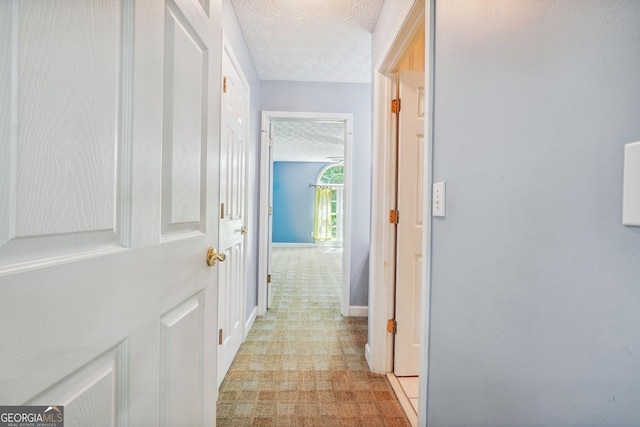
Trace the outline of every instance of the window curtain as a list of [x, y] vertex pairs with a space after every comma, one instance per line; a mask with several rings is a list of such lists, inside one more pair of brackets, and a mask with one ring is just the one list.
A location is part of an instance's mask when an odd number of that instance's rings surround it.
[[316, 189], [316, 195], [315, 210], [313, 238], [316, 242], [332, 240], [332, 228], [331, 205], [331, 197], [333, 189], [327, 186], [318, 186]]

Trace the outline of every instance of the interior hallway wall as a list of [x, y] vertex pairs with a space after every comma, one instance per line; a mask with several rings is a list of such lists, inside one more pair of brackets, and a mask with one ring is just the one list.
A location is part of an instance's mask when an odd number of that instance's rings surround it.
[[258, 225], [260, 161], [261, 116], [260, 107], [261, 82], [259, 78], [230, 0], [222, 0], [222, 27], [246, 78], [250, 86], [250, 115], [247, 162], [248, 178], [248, 204], [247, 227], [249, 231], [247, 241], [247, 276], [246, 315], [250, 316], [257, 305], [258, 295]]
[[446, 181], [446, 218], [433, 218], [428, 426], [640, 426], [640, 227], [622, 226], [623, 144], [640, 140], [640, 3], [636, 0], [448, 0], [436, 2], [434, 182]]
[[372, 69], [377, 70], [381, 62], [384, 58], [385, 50], [393, 41], [394, 31], [400, 23], [399, 20], [404, 10], [412, 5], [415, 0], [395, 0], [391, 1], [385, 1], [379, 14], [372, 36]]
[[350, 172], [352, 176], [352, 205], [348, 207], [352, 212], [351, 241], [351, 285], [350, 306], [366, 306], [368, 298], [368, 263], [370, 224], [371, 145], [371, 84], [262, 81], [261, 110], [271, 111], [342, 113], [353, 113], [353, 166]]

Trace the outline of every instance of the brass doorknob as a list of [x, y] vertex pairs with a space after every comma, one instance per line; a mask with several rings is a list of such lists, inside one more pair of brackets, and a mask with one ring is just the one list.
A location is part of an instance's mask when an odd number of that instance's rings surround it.
[[246, 226], [243, 225], [240, 229], [240, 231], [242, 235], [246, 234], [248, 230]]
[[207, 257], [207, 263], [210, 267], [215, 265], [217, 261], [221, 262], [225, 260], [225, 254], [216, 252], [215, 248], [211, 247], [208, 248]]

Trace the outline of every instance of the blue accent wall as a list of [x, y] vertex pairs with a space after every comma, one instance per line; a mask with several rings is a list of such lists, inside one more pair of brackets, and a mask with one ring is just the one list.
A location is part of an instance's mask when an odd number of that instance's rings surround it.
[[307, 162], [274, 162], [273, 175], [273, 216], [272, 241], [276, 243], [314, 243], [311, 234], [313, 230], [315, 199], [315, 188], [308, 185], [315, 182], [319, 173], [329, 163]]

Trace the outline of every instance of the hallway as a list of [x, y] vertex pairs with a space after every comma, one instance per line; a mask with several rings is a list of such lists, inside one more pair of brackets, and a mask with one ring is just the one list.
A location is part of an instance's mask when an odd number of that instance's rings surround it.
[[333, 248], [273, 248], [273, 305], [266, 315], [257, 319], [246, 340], [242, 345], [221, 387], [217, 404], [217, 426], [224, 426], [409, 426], [408, 421], [386, 378], [370, 373], [364, 355], [364, 348], [367, 338], [367, 318], [343, 318], [340, 313], [340, 274], [341, 254]]

